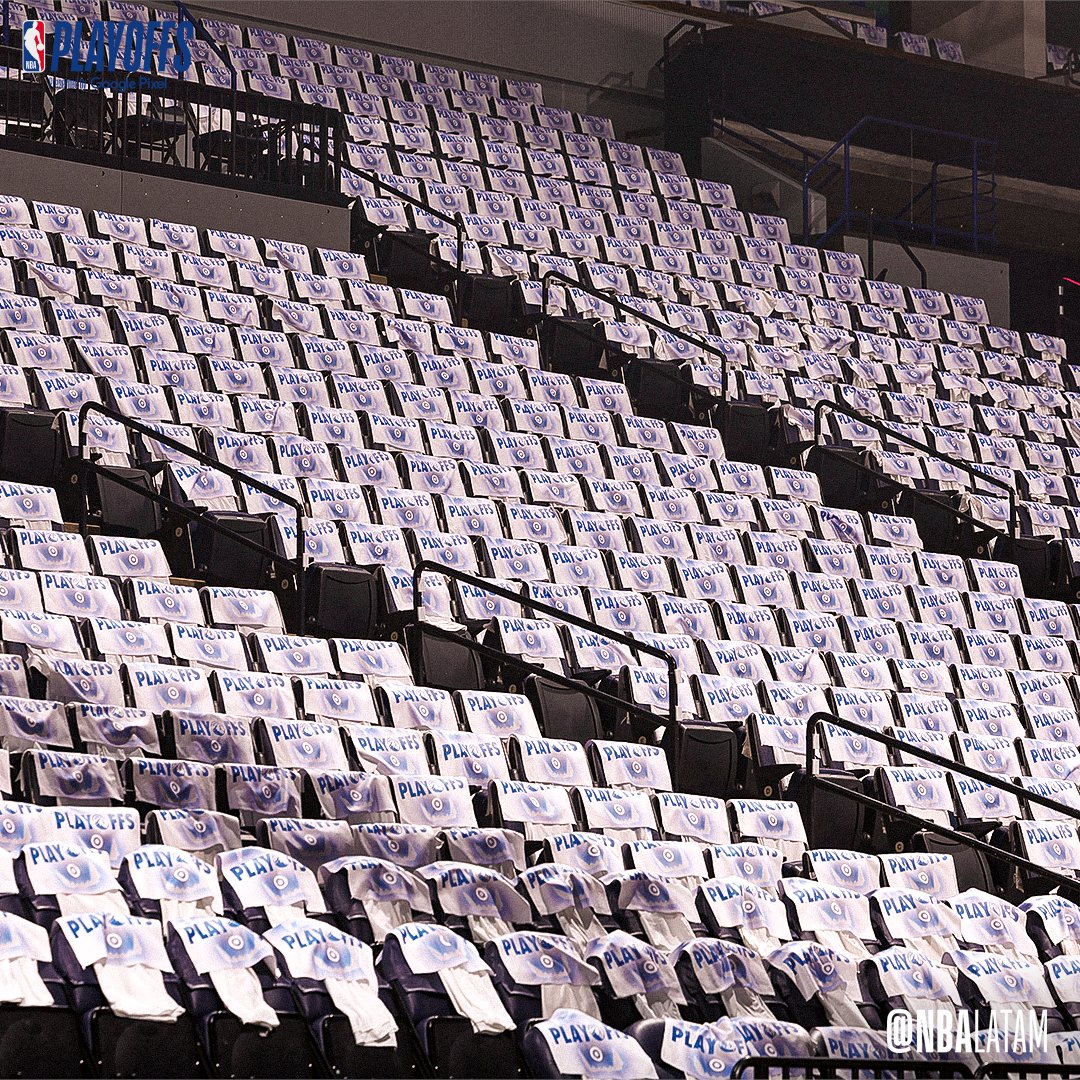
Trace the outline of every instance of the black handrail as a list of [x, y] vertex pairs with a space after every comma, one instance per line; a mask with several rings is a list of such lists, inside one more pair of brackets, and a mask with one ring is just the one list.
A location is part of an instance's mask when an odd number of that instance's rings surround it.
[[983, 1063], [974, 1074], [980, 1080], [1052, 1080], [1056, 1078], [1067, 1080], [1076, 1076], [1077, 1069], [1075, 1064], [1064, 1064], [1033, 1062], [1027, 1063], [1002, 1061]]
[[[875, 227], [880, 220], [885, 224], [885, 219], [880, 218], [876, 209], [870, 209], [868, 217], [867, 250], [867, 274], [868, 278], [874, 279], [874, 259]], [[926, 290], [928, 278], [925, 266], [902, 236], [894, 225], [893, 237], [920, 273], [921, 288]]]
[[[257, 553], [276, 565], [285, 567], [290, 577], [296, 576], [298, 599], [298, 633], [304, 633], [306, 585], [302, 574], [296, 574], [296, 562], [254, 540], [223, 525], [213, 516], [213, 512], [185, 505], [149, 487], [129, 479], [108, 466], [92, 460], [87, 460], [81, 476], [83, 507], [80, 512], [80, 533], [86, 535], [86, 485], [90, 472], [107, 477], [110, 482], [151, 501], [174, 514], [181, 516], [187, 522], [200, 522], [231, 541]], [[283, 583], [289, 579], [281, 578]]]
[[835, 1078], [841, 1076], [856, 1080], [964, 1080], [971, 1080], [975, 1075], [964, 1062], [946, 1060], [930, 1061], [902, 1057], [879, 1059], [839, 1059], [825, 1056], [811, 1057], [774, 1057], [752, 1056], [738, 1060], [730, 1072], [731, 1080], [788, 1080], [795, 1077], [805, 1080], [821, 1077]]
[[[697, 347], [707, 354], [719, 358], [724, 392], [721, 397], [683, 377], [679, 371], [666, 362], [654, 361], [651, 369], [670, 381], [686, 389], [689, 393], [706, 399], [710, 407], [726, 403], [728, 396], [728, 356], [695, 335], [660, 321], [613, 296], [578, 281], [556, 270], [549, 270], [542, 278], [541, 311], [547, 316], [550, 289], [549, 282], [557, 281], [579, 290], [646, 324]], [[726, 424], [721, 414], [721, 431]]]
[[[899, 481], [862, 461], [843, 456], [843, 460], [845, 468], [854, 469], [877, 481], [901, 487], [915, 499], [928, 503], [945, 511], [958, 521], [970, 526], [975, 533], [988, 533], [993, 537], [999, 539], [1011, 539], [1009, 535], [988, 524], [971, 514], [962, 510], [934, 492], [923, 489], [901, 485]], [[818, 445], [813, 448], [816, 453], [831, 454], [839, 457], [843, 455], [843, 451], [835, 447], [824, 445]], [[976, 553], [990, 550], [977, 548]]]
[[812, 822], [814, 791], [818, 788], [832, 792], [888, 815], [913, 823], [919, 829], [929, 831], [978, 850], [993, 859], [1006, 861], [1036, 876], [1050, 877], [1073, 892], [1080, 892], [1080, 880], [1040, 866], [1014, 853], [898, 808], [864, 793], [831, 781], [814, 772], [816, 740], [822, 726], [828, 724], [934, 766], [978, 781], [1021, 800], [1048, 808], [1055, 813], [1080, 822], [1080, 812], [1065, 804], [954, 760], [944, 757], [917, 745], [907, 743], [874, 728], [826, 712], [817, 712], [810, 717], [806, 730], [805, 776], [808, 788], [807, 820]]
[[465, 583], [499, 597], [519, 603], [522, 607], [599, 635], [633, 650], [657, 657], [666, 664], [668, 678], [668, 706], [669, 722], [673, 727], [677, 722], [678, 687], [677, 682], [677, 665], [671, 654], [664, 650], [621, 633], [529, 597], [524, 584], [519, 593], [475, 575], [428, 560], [421, 560], [414, 569], [413, 588], [413, 605], [419, 619], [423, 606], [422, 577], [429, 573]]
[[715, 118], [722, 133], [727, 136], [741, 141], [750, 146], [759, 153], [769, 156], [780, 163], [789, 167], [793, 164], [790, 159], [758, 140], [752, 139], [747, 135], [728, 127], [728, 120], [750, 127], [798, 154], [801, 158], [802, 174], [808, 169], [811, 151], [787, 136], [766, 125], [752, 120], [725, 103], [722, 114]]
[[[83, 470], [80, 512], [80, 533], [86, 535], [87, 527], [89, 470], [107, 475], [110, 480], [183, 514], [190, 520], [197, 520], [233, 541], [257, 551], [296, 575], [300, 627], [302, 633], [306, 615], [306, 589], [304, 563], [306, 553], [303, 504], [292, 496], [169, 436], [97, 402], [89, 401], [80, 408], [78, 419], [79, 441], [79, 456], [88, 468]], [[86, 421], [91, 413], [100, 414], [143, 436], [196, 461], [293, 508], [296, 513], [296, 559], [290, 559], [217, 522], [210, 511], [191, 509], [154, 491], [132, 483], [120, 474], [88, 456], [86, 452]]]
[[[814, 759], [813, 737], [821, 725], [827, 723], [883, 745], [887, 748], [928, 762], [944, 769], [987, 784], [1023, 800], [1037, 804], [1080, 822], [1080, 810], [1074, 810], [1064, 803], [1025, 789], [1017, 785], [955, 760], [943, 757], [918, 745], [910, 744], [876, 729], [829, 713], [819, 712], [812, 715], [807, 724], [807, 744], [806, 759], [807, 775], [811, 772]], [[1075, 886], [1080, 887], [1080, 880], [1069, 879]]]
[[572, 677], [526, 660], [521, 656], [494, 647], [471, 636], [466, 636], [432, 623], [425, 623], [425, 633], [461, 644], [484, 659], [490, 660], [578, 692], [591, 699], [645, 720], [653, 733], [661, 724], [659, 716], [649, 708], [627, 700], [591, 684], [583, 678]]
[[366, 170], [355, 168], [342, 158], [340, 150], [335, 146], [335, 162], [339, 168], [345, 168], [370, 184], [378, 191], [383, 191], [437, 219], [452, 225], [456, 231], [457, 262], [455, 271], [458, 276], [462, 275], [464, 227], [464, 217], [459, 210], [452, 216], [425, 203], [399, 188], [387, 182], [376, 173]]
[[[806, 13], [826, 24], [829, 28], [848, 40], [855, 41], [859, 39], [856, 30], [847, 31], [838, 25], [830, 18], [814, 7], [804, 6], [793, 8], [785, 8], [781, 11], [769, 12], [753, 16], [755, 22], [787, 16], [798, 13]], [[844, 19], [843, 15], [838, 14], [833, 18]], [[843, 21], [853, 21], [845, 19]]]
[[685, 28], [692, 28], [701, 36], [704, 32], [706, 23], [693, 19], [682, 19], [666, 33], [663, 39], [663, 54], [658, 64], [662, 67], [666, 66], [669, 61], [672, 40]]
[[[977, 239], [975, 227], [970, 231], [964, 229], [962, 220], [953, 225], [939, 224], [940, 212], [943, 207], [960, 202], [966, 203], [971, 207], [973, 224], [978, 218], [978, 203], [985, 199], [992, 207], [997, 185], [995, 175], [984, 176], [971, 170], [970, 175], [940, 176], [940, 169], [945, 166], [956, 166], [955, 162], [937, 160], [931, 164], [931, 177], [892, 218], [883, 219], [897, 230], [904, 228], [913, 234], [928, 233], [930, 246], [937, 246], [939, 237], [970, 237]], [[930, 218], [929, 223], [916, 219], [916, 209], [928, 194], [930, 205]], [[949, 194], [949, 187], [964, 184], [964, 189], [958, 194]], [[990, 211], [983, 217], [991, 219], [991, 228], [996, 220], [996, 212]]]
[[890, 427], [885, 423], [833, 400], [821, 400], [814, 405], [815, 443], [822, 446], [821, 419], [824, 411], [829, 410], [840, 413], [881, 433], [896, 439], [969, 475], [977, 480], [984, 481], [1005, 491], [1009, 498], [1011, 535], [990, 526], [985, 527], [1003, 538], [1019, 539], [1019, 519], [1015, 490], [1003, 481], [976, 469], [966, 463], [935, 450], [928, 445]]

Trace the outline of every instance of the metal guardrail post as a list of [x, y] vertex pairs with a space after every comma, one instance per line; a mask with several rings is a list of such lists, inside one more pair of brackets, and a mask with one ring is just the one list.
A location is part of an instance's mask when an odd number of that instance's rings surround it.
[[[978, 209], [979, 189], [978, 173], [981, 148], [988, 148], [992, 156], [997, 144], [988, 139], [877, 116], [865, 116], [803, 171], [802, 179], [803, 197], [803, 243], [810, 243], [809, 218], [810, 182], [823, 166], [830, 162], [838, 151], [843, 150], [844, 198], [844, 209], [838, 220], [826, 230], [825, 239], [840, 228], [849, 226], [855, 216], [851, 206], [851, 148], [855, 136], [866, 127], [882, 127], [905, 130], [914, 135], [928, 135], [940, 139], [952, 140], [970, 148], [970, 157], [972, 172], [972, 241], [975, 251], [979, 250], [979, 225], [981, 216]], [[936, 226], [937, 164], [935, 160], [930, 185], [931, 199], [935, 203], [930, 230], [933, 243], [937, 242], [939, 231]], [[941, 231], [942, 235], [953, 235], [957, 230]], [[964, 155], [958, 159], [957, 164], [969, 159]], [[995, 189], [991, 186], [991, 198]]]
[[868, 220], [867, 243], [867, 277], [871, 280], [875, 280], [875, 226], [876, 210], [871, 208]]

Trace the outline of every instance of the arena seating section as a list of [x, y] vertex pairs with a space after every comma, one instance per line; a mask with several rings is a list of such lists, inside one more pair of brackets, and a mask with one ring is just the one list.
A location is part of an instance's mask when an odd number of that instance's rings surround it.
[[[1050, 1063], [1080, 1055], [1080, 911], [1069, 883], [1080, 871], [1080, 624], [1069, 594], [1079, 517], [1080, 400], [1059, 339], [992, 326], [981, 300], [867, 280], [857, 256], [790, 244], [784, 220], [739, 212], [726, 185], [687, 178], [676, 155], [614, 140], [610, 122], [543, 106], [540, 87], [209, 20], [205, 24], [250, 85], [344, 110], [358, 254], [7, 197], [0, 200], [0, 467], [0, 641], [0, 1071], [3, 1075], [717, 1077], [748, 1057], [890, 1058], [883, 1030], [889, 1010], [1015, 1008], [1048, 1025]], [[1003, 538], [1013, 492], [1026, 539], [1053, 549], [1061, 572], [1037, 589], [1014, 562], [928, 549], [923, 535]], [[713, 425], [656, 415], [661, 386], [729, 401], [730, 446]], [[875, 511], [828, 504], [841, 476], [874, 474], [885, 497]], [[302, 505], [306, 618], [277, 572], [295, 553]], [[830, 455], [811, 471], [816, 403], [847, 406], [823, 416]], [[896, 510], [919, 489], [957, 526]], [[139, 496], [140, 485], [201, 516], [190, 526]], [[807, 724], [824, 713], [810, 746], [829, 791], [806, 782]], [[779, 453], [786, 464], [729, 459], [734, 442]], [[86, 536], [73, 527], [81, 482], [95, 500]], [[645, 385], [639, 360], [676, 372]], [[217, 78], [207, 45], [191, 77]], [[768, 421], [769, 440], [746, 437], [756, 418]], [[426, 275], [454, 295], [410, 288]], [[999, 860], [952, 831], [991, 842]], [[934, 455], [976, 463], [970, 474]]]
[[[807, 5], [775, 3], [770, 0], [752, 0], [748, 3], [735, 0], [688, 0], [688, 6], [697, 10], [765, 18], [779, 17], [808, 10]], [[909, 55], [955, 63], [965, 63], [962, 47], [959, 42], [903, 31], [893, 35], [892, 46]], [[868, 45], [883, 48], [890, 46], [887, 28], [863, 20], [851, 19], [811, 6], [812, 10], [826, 23]], [[1055, 60], [1060, 59], [1057, 47], [1047, 46], [1047, 65], [1061, 67], [1062, 63], [1055, 64]]]

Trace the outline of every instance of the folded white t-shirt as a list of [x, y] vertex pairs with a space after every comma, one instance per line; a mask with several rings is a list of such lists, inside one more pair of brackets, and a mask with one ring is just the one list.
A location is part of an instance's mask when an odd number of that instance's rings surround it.
[[475, 1032], [479, 1034], [496, 1034], [513, 1029], [515, 1025], [502, 1003], [486, 971], [470, 972], [463, 966], [453, 968], [446, 968], [437, 972], [457, 1012], [469, 1020]]
[[183, 1008], [167, 993], [160, 970], [141, 964], [132, 965], [97, 962], [93, 966], [102, 993], [116, 1015], [132, 1019], [162, 1022], [175, 1022], [184, 1012]]
[[228, 968], [207, 973], [225, 1008], [244, 1023], [275, 1029], [279, 1024], [278, 1014], [267, 1004], [263, 996], [261, 984], [255, 972], [248, 968]]

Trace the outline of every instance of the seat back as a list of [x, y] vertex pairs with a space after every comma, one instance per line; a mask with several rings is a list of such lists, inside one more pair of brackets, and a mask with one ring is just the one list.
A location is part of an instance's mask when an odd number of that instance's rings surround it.
[[528, 676], [525, 682], [524, 691], [531, 701], [545, 737], [551, 739], [571, 739], [584, 743], [603, 736], [603, 732], [596, 700], [583, 693], [572, 688], [563, 686], [541, 676]]

